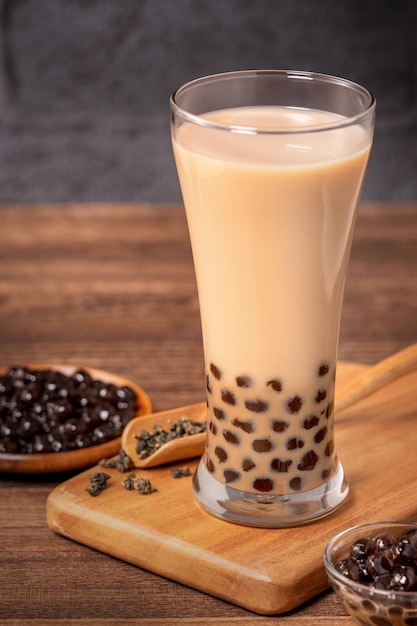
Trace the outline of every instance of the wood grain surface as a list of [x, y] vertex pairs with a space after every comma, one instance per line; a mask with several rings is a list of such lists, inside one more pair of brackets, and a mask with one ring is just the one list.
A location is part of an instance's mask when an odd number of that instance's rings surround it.
[[[295, 528], [277, 529], [245, 528], [216, 519], [204, 512], [195, 504], [191, 491], [191, 478], [173, 479], [171, 469], [184, 466], [184, 462], [136, 472], [136, 476], [150, 480], [156, 491], [146, 497], [124, 489], [122, 483], [123, 476], [117, 470], [109, 471], [108, 487], [94, 499], [85, 492], [92, 471], [101, 471], [98, 466], [57, 486], [47, 499], [47, 523], [56, 532], [121, 559], [261, 614], [276, 614], [289, 611], [328, 588], [322, 557], [326, 544], [335, 534], [352, 525], [385, 519], [413, 520], [417, 518], [417, 469], [413, 468], [417, 446], [417, 397], [417, 370], [357, 404], [348, 411], [336, 415], [335, 431], [338, 453], [344, 467], [350, 490], [347, 500], [338, 511], [320, 521]], [[358, 373], [353, 367], [339, 363], [337, 385], [342, 385]], [[193, 473], [197, 463], [193, 461], [187, 464]]]
[[[201, 401], [204, 397], [203, 365], [198, 303], [185, 219], [182, 208], [158, 206], [18, 206], [0, 207], [0, 364], [35, 362], [75, 363], [105, 369], [132, 379], [149, 393], [156, 411]], [[23, 476], [4, 474], [0, 476], [0, 623], [9, 625], [88, 624], [157, 626], [178, 624], [213, 625], [311, 626], [352, 625], [352, 620], [330, 590], [278, 618], [261, 616], [60, 536], [49, 529], [46, 522], [46, 498], [68, 475]], [[339, 360], [371, 364], [417, 341], [417, 203], [363, 205], [359, 212], [345, 292]], [[388, 495], [401, 503], [404, 493]]]

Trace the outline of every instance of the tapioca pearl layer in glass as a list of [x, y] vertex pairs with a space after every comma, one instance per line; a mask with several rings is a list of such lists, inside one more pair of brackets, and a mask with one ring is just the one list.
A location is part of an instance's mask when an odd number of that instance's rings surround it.
[[248, 373], [236, 373], [232, 376], [221, 368], [220, 364], [210, 363], [207, 368], [206, 378], [209, 434], [204, 455], [205, 466], [212, 476], [221, 482], [243, 491], [275, 495], [299, 492], [313, 489], [327, 481], [336, 470], [338, 465], [333, 438], [334, 418], [335, 364], [322, 360], [311, 374], [310, 384], [297, 388], [288, 386], [284, 375], [278, 375], [260, 382]]

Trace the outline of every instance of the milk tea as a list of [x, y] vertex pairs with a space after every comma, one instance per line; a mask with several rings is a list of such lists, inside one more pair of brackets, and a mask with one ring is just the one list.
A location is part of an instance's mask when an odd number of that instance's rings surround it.
[[264, 494], [287, 494], [312, 489], [326, 481], [338, 466], [334, 443], [334, 392], [339, 326], [345, 274], [350, 250], [355, 214], [370, 150], [370, 136], [359, 125], [339, 124], [343, 118], [321, 111], [280, 107], [243, 107], [204, 114], [209, 126], [182, 123], [172, 138], [191, 239], [199, 296], [205, 357], [208, 410], [208, 435], [204, 461], [207, 471], [219, 481], [242, 491]]

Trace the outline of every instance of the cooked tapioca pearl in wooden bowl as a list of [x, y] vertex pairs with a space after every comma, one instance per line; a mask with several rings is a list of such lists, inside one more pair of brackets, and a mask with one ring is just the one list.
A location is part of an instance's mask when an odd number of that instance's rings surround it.
[[330, 583], [342, 601], [347, 611], [359, 624], [367, 626], [417, 626], [417, 522], [402, 522], [388, 521], [365, 524], [351, 528], [338, 534], [329, 542], [324, 555], [324, 563]]
[[106, 456], [112, 456], [119, 451], [121, 434], [127, 423], [135, 417], [150, 413], [152, 407], [148, 395], [134, 383], [120, 376], [102, 370], [65, 365], [19, 365], [0, 368], [0, 470], [18, 472], [46, 472], [80, 468], [94, 463]]

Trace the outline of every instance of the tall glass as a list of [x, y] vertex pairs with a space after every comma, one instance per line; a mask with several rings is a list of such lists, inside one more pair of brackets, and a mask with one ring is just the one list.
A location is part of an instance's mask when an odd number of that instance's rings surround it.
[[334, 433], [334, 394], [341, 307], [356, 213], [372, 143], [375, 101], [365, 88], [341, 78], [296, 71], [242, 71], [203, 77], [180, 87], [171, 97], [172, 143], [187, 217], [197, 280], [205, 357], [208, 421], [206, 449], [192, 482], [195, 498], [205, 511], [226, 520], [252, 526], [275, 527], [302, 524], [332, 512], [345, 498], [349, 490], [336, 452]]

